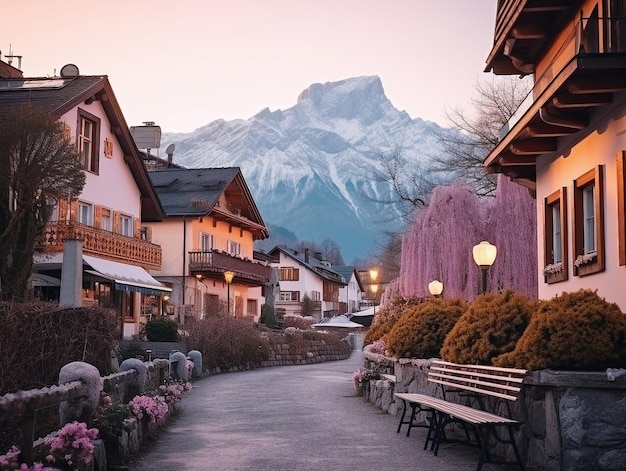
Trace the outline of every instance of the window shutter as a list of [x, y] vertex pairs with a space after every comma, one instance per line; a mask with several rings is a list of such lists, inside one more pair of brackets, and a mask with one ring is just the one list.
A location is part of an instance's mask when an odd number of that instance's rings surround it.
[[299, 281], [299, 270], [298, 268], [294, 268], [293, 271], [293, 277], [294, 281]]

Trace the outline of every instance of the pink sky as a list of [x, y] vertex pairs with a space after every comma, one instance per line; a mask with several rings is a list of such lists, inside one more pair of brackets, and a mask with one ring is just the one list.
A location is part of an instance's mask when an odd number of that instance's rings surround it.
[[482, 71], [492, 44], [496, 4], [495, 0], [181, 0], [109, 0], [98, 2], [79, 0], [18, 0], [3, 4], [0, 46], [3, 61], [11, 46], [13, 54], [23, 56], [21, 66], [25, 76], [52, 76], [68, 63], [76, 64], [83, 75], [108, 75], [129, 126], [139, 125], [144, 121], [154, 121], [165, 132], [189, 132], [216, 119], [247, 119], [265, 107], [275, 110], [293, 107], [300, 92], [311, 84], [338, 80], [365, 75], [379, 75], [388, 97], [397, 108], [417, 117], [446, 125], [445, 108], [468, 106], [477, 80], [490, 80], [492, 76]]

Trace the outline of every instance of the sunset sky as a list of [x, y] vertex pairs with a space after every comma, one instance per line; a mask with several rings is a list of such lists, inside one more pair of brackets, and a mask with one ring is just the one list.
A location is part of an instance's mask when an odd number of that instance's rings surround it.
[[129, 126], [139, 125], [144, 121], [154, 121], [165, 132], [189, 132], [216, 119], [248, 119], [266, 106], [272, 110], [289, 108], [294, 105], [300, 92], [310, 85], [365, 75], [379, 75], [387, 96], [398, 109], [405, 110], [414, 118], [419, 117], [446, 126], [445, 108], [468, 106], [476, 81], [492, 79], [483, 69], [493, 41], [496, 0], [180, 0], [110, 0], [99, 2], [80, 0], [20, 0], [3, 3], [0, 48], [3, 61], [9, 52], [22, 56], [21, 67], [26, 77], [53, 76], [68, 62], [77, 65], [82, 75], [107, 75]]

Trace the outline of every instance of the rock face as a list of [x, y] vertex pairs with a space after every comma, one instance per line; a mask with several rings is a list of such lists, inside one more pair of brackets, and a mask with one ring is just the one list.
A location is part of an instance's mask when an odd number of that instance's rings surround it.
[[379, 242], [383, 230], [394, 230], [400, 227], [400, 208], [376, 202], [394, 199], [391, 184], [376, 177], [385, 172], [379, 155], [397, 148], [401, 149], [402, 174], [406, 175], [418, 168], [425, 172], [431, 157], [441, 152], [438, 136], [453, 133], [434, 123], [412, 118], [405, 112], [395, 108], [386, 96], [380, 78], [373, 76], [352, 78], [337, 82], [311, 85], [301, 93], [295, 105], [289, 109], [272, 111], [266, 108], [247, 120], [215, 121], [188, 134], [163, 134], [162, 147], [175, 143], [174, 162], [190, 168], [239, 166], [266, 223], [280, 228], [270, 233], [289, 231], [299, 239], [320, 242], [328, 238], [338, 243], [348, 264], [354, 257], [362, 257]]

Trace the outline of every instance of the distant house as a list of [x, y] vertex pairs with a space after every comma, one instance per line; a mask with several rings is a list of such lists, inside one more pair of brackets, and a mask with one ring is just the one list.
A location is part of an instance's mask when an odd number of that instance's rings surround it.
[[158, 280], [172, 286], [172, 293], [166, 307], [168, 313], [174, 314], [182, 321], [190, 317], [201, 318], [222, 312], [241, 318], [259, 319], [264, 298], [263, 289], [270, 281], [272, 270], [265, 260], [257, 260], [253, 249], [254, 241], [267, 238], [269, 234], [241, 172], [239, 168], [208, 168], [202, 169], [162, 168], [148, 173], [166, 215], [161, 222], [146, 225], [152, 239], [163, 247], [163, 261], [161, 269], [152, 272]]
[[153, 278], [148, 271], [161, 269], [161, 247], [151, 242], [141, 223], [161, 221], [164, 215], [107, 76], [81, 76], [74, 65], [61, 68], [61, 76], [41, 78], [16, 77], [13, 70], [0, 66], [0, 108], [27, 103], [57, 118], [65, 127], [67, 136], [74, 141], [82, 154], [86, 181], [83, 191], [76, 200], [49, 201], [53, 215], [37, 248], [41, 251], [34, 261], [33, 289], [37, 297], [59, 301], [64, 305], [98, 305], [114, 309], [119, 315], [120, 336], [129, 337], [139, 332], [141, 324], [151, 317], [161, 315], [164, 296], [169, 296], [171, 289]]
[[[285, 315], [311, 315], [318, 320], [340, 314], [340, 289], [348, 284], [342, 275], [333, 269], [329, 262], [322, 260], [320, 256], [314, 256], [307, 250], [300, 252], [280, 246], [276, 246], [267, 254], [272, 258], [271, 266], [277, 271], [280, 287], [280, 293], [275, 302], [276, 309], [283, 309]], [[306, 312], [307, 308], [305, 299], [310, 300], [311, 312]]]
[[340, 306], [339, 311], [343, 314], [349, 314], [360, 310], [362, 296], [364, 289], [359, 273], [354, 266], [333, 266], [333, 270], [342, 275], [347, 284], [343, 287], [340, 288], [339, 293]]
[[537, 196], [539, 288], [539, 298], [549, 298], [564, 292], [588, 287], [626, 311], [626, 83], [626, 4], [621, 0], [548, 1], [504, 0], [498, 2], [494, 43], [485, 69], [499, 75], [534, 75], [534, 86], [532, 92], [501, 131], [500, 140], [484, 162], [489, 172], [502, 172]]

